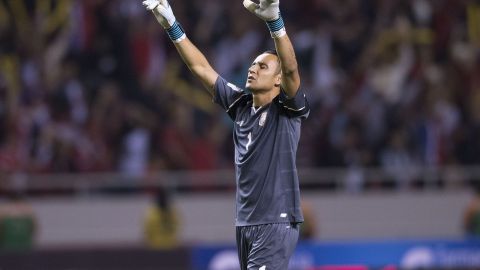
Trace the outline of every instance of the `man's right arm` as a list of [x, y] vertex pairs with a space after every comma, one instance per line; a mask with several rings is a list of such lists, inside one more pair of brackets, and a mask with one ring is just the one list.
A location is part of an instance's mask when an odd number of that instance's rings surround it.
[[191, 71], [203, 84], [211, 95], [214, 96], [214, 86], [218, 76], [217, 72], [213, 69], [207, 60], [202, 52], [186, 37], [186, 38], [181, 41], [177, 43], [174, 43], [177, 50], [180, 55], [185, 63]]
[[170, 5], [167, 0], [146, 0], [142, 2], [147, 9], [153, 12], [157, 20], [164, 28], [168, 35], [175, 45], [175, 47], [185, 63], [191, 71], [203, 84], [211, 95], [214, 96], [214, 86], [218, 76], [217, 72], [213, 69], [203, 54], [187, 37], [181, 25], [177, 22]]

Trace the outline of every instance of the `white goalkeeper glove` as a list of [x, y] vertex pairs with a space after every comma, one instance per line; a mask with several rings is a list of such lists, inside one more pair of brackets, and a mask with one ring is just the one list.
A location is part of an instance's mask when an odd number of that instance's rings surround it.
[[279, 0], [260, 0], [260, 4], [255, 3], [250, 0], [244, 0], [243, 5], [251, 12], [261, 19], [267, 22], [269, 21], [273, 21], [279, 18], [280, 16], [279, 4]]
[[172, 9], [167, 0], [146, 0], [141, 3], [147, 8], [145, 9], [152, 11], [155, 16], [157, 20], [163, 27], [166, 31], [172, 41], [177, 43], [186, 38], [186, 36], [184, 31], [180, 24], [177, 22]]
[[170, 28], [175, 23], [176, 19], [170, 6], [167, 0], [145, 0], [142, 4], [147, 8], [145, 9], [152, 11], [154, 14], [158, 22], [166, 29]]
[[251, 12], [261, 19], [265, 21], [270, 31], [272, 38], [280, 37], [286, 34], [286, 30], [285, 29], [283, 20], [280, 14], [279, 4], [279, 0], [260, 0], [260, 4], [255, 3], [250, 0], [244, 0], [243, 5]]

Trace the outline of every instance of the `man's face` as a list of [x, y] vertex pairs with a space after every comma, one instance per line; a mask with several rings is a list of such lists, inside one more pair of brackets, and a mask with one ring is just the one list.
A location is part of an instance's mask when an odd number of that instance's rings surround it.
[[280, 85], [281, 79], [281, 75], [277, 56], [272, 54], [267, 53], [263, 53], [256, 58], [248, 70], [248, 75], [245, 87], [254, 93], [264, 91], [269, 91]]

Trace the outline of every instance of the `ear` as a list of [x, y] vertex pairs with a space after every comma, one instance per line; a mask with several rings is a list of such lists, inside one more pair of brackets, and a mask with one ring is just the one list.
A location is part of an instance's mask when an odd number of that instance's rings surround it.
[[281, 71], [279, 74], [275, 76], [275, 84], [274, 82], [275, 87], [280, 87], [282, 79]]

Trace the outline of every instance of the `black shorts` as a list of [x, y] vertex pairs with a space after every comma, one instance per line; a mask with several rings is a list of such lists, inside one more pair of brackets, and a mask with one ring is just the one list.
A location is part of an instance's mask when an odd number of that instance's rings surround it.
[[286, 270], [291, 256], [295, 249], [299, 236], [299, 223], [274, 223], [272, 224], [267, 224], [248, 226], [242, 226], [236, 227], [236, 235], [237, 247], [241, 270]]

